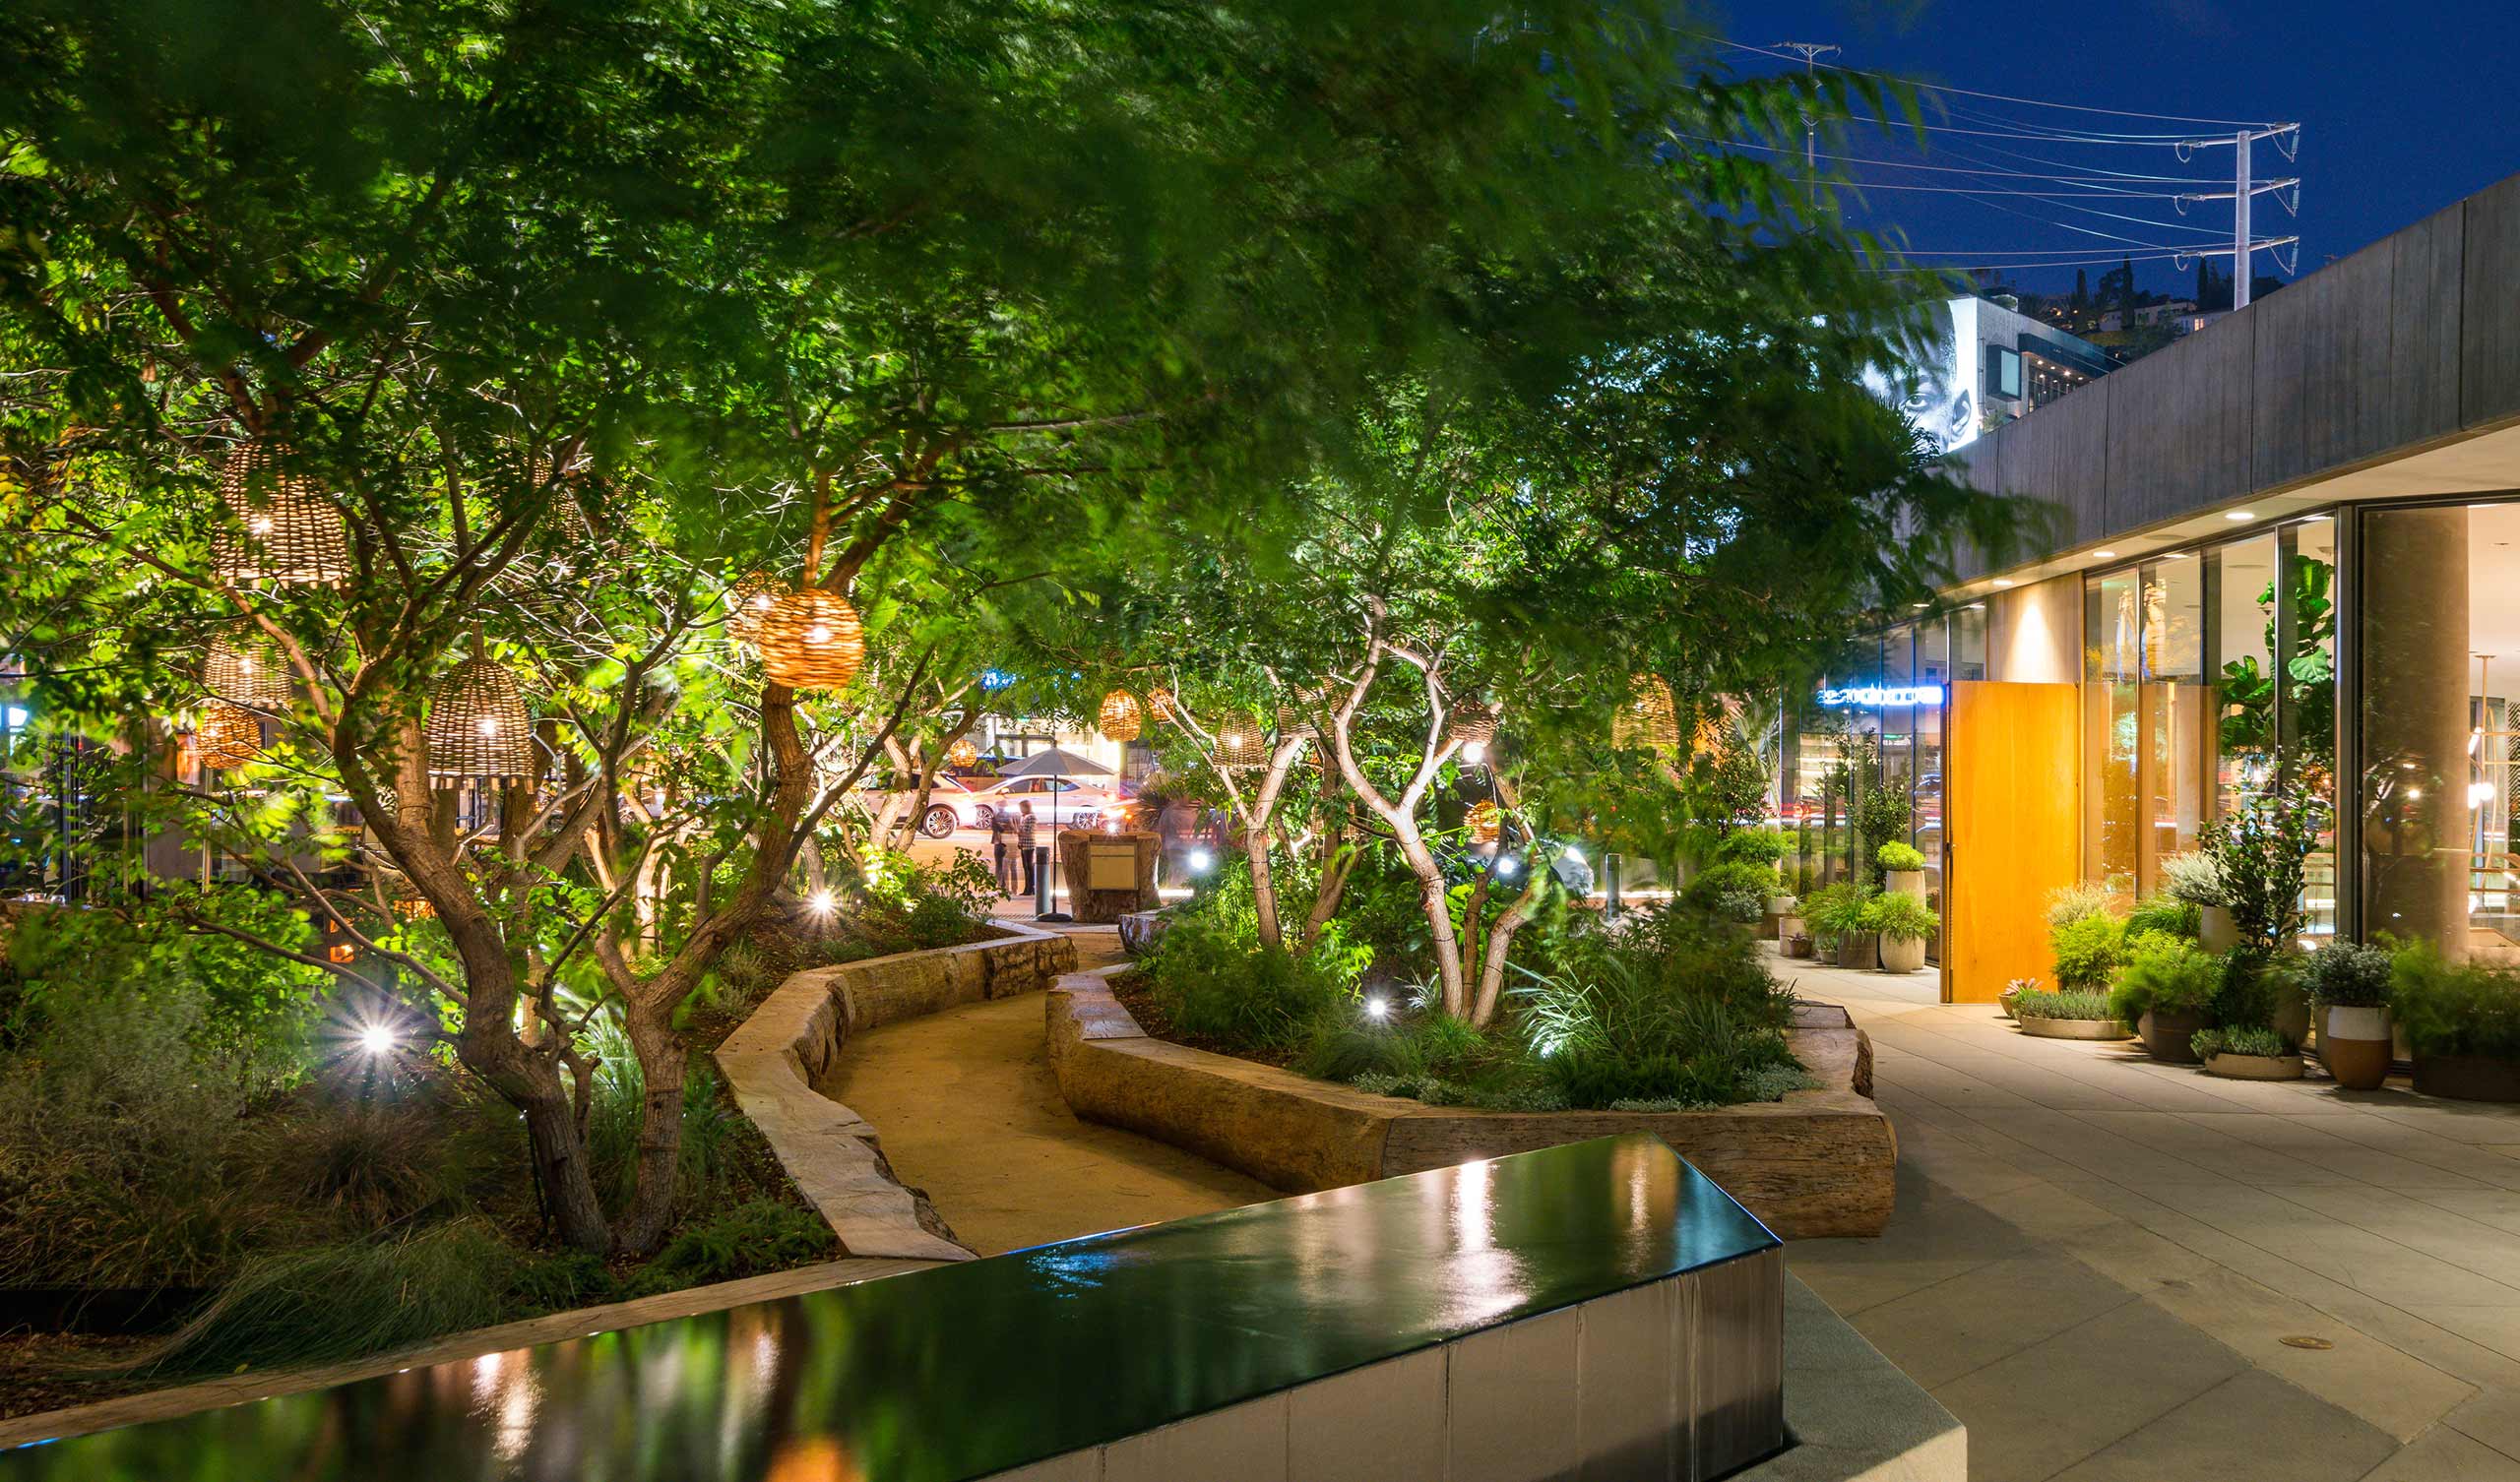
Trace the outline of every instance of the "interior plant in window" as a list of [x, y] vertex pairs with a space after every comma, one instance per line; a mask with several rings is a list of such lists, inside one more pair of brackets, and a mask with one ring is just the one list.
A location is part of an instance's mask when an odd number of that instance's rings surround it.
[[1893, 893], [1876, 896], [1865, 904], [1861, 920], [1864, 928], [1880, 935], [1880, 957], [1883, 970], [1891, 972], [1913, 972], [1922, 967], [1925, 941], [1940, 925], [1938, 914], [1921, 898], [1910, 895]]
[[2394, 954], [2382, 946], [2336, 941], [2305, 957], [2297, 970], [2298, 981], [2319, 1017], [2319, 1055], [2341, 1087], [2370, 1091], [2384, 1084], [2393, 1052], [2390, 1007]]
[[2225, 960], [2184, 938], [2159, 931], [2128, 935], [2126, 957], [2108, 996], [2111, 1015], [2137, 1027], [2149, 1056], [2160, 1062], [2183, 1064], [2198, 1063], [2189, 1041], [2208, 1024], [2208, 1016], [2223, 986]]

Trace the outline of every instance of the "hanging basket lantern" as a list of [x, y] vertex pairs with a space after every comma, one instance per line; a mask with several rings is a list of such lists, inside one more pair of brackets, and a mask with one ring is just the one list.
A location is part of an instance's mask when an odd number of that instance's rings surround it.
[[248, 765], [262, 754], [261, 718], [240, 705], [215, 698], [207, 705], [195, 729], [194, 745], [204, 768], [232, 771]]
[[438, 912], [433, 903], [423, 896], [413, 895], [397, 898], [392, 904], [396, 914], [406, 920], [412, 921], [437, 918]]
[[243, 624], [215, 638], [205, 661], [203, 683], [210, 695], [235, 705], [260, 710], [272, 710], [285, 705], [289, 698], [289, 677], [278, 646], [269, 636], [250, 624]]
[[958, 739], [949, 746], [945, 754], [945, 761], [951, 767], [958, 769], [974, 768], [979, 760], [979, 754], [976, 745], [968, 737]]
[[1126, 690], [1114, 689], [1102, 699], [1098, 717], [1098, 728], [1109, 739], [1123, 743], [1137, 739], [1144, 729], [1144, 713], [1138, 699]]
[[1487, 747], [1492, 745], [1497, 734], [1498, 717], [1492, 709], [1477, 701], [1464, 701], [1453, 710], [1447, 719], [1446, 737], [1459, 748]]
[[1149, 692], [1149, 705], [1153, 720], [1159, 723], [1176, 723], [1172, 692], [1163, 687], [1156, 687]]
[[1260, 724], [1254, 717], [1237, 714], [1227, 717], [1216, 735], [1216, 762], [1219, 767], [1228, 770], [1247, 770], [1266, 766], [1268, 759], [1268, 746]]
[[1669, 684], [1657, 676], [1640, 674], [1631, 678], [1631, 698], [1612, 717], [1612, 742], [1615, 749], [1669, 751], [1676, 749], [1680, 740], [1674, 701]]
[[1471, 806], [1465, 813], [1464, 823], [1474, 842], [1484, 844], [1494, 843], [1500, 834], [1501, 813], [1496, 803], [1489, 800], [1482, 800]]
[[592, 462], [583, 451], [554, 479], [551, 459], [543, 452], [530, 456], [527, 466], [528, 496], [547, 483], [554, 483], [537, 529], [537, 544], [561, 547], [572, 552], [597, 544], [596, 532], [580, 501], [580, 491], [591, 483], [587, 471]]
[[1294, 705], [1278, 708], [1277, 715], [1279, 736], [1284, 739], [1319, 740], [1320, 733], [1316, 717], [1325, 697], [1322, 690], [1297, 687], [1293, 693]]
[[447, 784], [465, 778], [528, 779], [540, 773], [531, 722], [520, 688], [509, 670], [484, 655], [459, 663], [433, 690], [425, 732], [430, 775]]
[[222, 525], [214, 537], [214, 575], [232, 584], [266, 579], [280, 584], [327, 584], [345, 581], [351, 572], [345, 525], [340, 512], [305, 475], [284, 471], [284, 453], [272, 439], [258, 437], [238, 445], [227, 458], [220, 480], [220, 501], [235, 525]]
[[796, 690], [845, 688], [863, 667], [866, 652], [862, 625], [854, 608], [840, 595], [816, 588], [779, 593], [756, 625], [753, 641], [759, 649], [770, 681]]
[[755, 570], [744, 574], [732, 584], [727, 594], [728, 610], [726, 625], [729, 636], [737, 642], [748, 644], [756, 643], [760, 624], [775, 603], [781, 591], [781, 584], [767, 572]]

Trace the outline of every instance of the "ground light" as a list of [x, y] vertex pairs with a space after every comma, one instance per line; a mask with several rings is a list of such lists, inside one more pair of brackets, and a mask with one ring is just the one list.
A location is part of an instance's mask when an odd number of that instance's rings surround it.
[[358, 1043], [361, 1050], [370, 1055], [388, 1055], [397, 1048], [399, 1042], [397, 1034], [392, 1027], [382, 1024], [371, 1024], [361, 1028], [358, 1033]]
[[1192, 874], [1203, 874], [1213, 867], [1215, 860], [1213, 853], [1204, 846], [1189, 851], [1186, 857], [1186, 865]]
[[833, 893], [827, 889], [814, 892], [807, 900], [808, 909], [817, 916], [829, 916], [836, 910], [836, 898]]
[[1390, 1005], [1387, 1000], [1378, 996], [1365, 998], [1362, 1008], [1368, 1018], [1379, 1021], [1388, 1019]]

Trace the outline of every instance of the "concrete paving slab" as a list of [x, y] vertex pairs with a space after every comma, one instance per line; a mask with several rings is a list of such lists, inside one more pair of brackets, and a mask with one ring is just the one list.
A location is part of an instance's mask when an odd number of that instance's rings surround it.
[[2065, 1482], [2157, 1482], [2170, 1478], [2282, 1477], [2294, 1482], [2353, 1482], [2394, 1452], [2397, 1444], [2384, 1433], [2265, 1372], [2250, 1368], [2056, 1475]]
[[[1934, 1394], [1971, 1431], [1973, 1475], [2037, 1482], [2120, 1440], [2248, 1368], [2247, 1360], [2158, 1308], [2132, 1301], [1998, 1362], [1932, 1389]], [[2008, 1423], [2025, 1393], [2072, 1397], [2072, 1402], [2049, 1406], [2043, 1426]]]

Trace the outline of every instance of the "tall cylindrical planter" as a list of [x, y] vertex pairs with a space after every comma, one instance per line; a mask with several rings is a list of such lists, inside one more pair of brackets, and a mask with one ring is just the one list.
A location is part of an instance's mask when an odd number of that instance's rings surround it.
[[1920, 899], [1925, 898], [1925, 873], [1922, 870], [1886, 870], [1884, 874], [1884, 893], [1891, 895], [1904, 895]]
[[1878, 934], [1870, 931], [1852, 930], [1841, 933], [1837, 941], [1837, 965], [1842, 968], [1857, 969], [1869, 969], [1876, 965]]
[[1879, 957], [1882, 971], [1892, 973], [1911, 973], [1922, 969], [1924, 964], [1925, 939], [1884, 935], [1879, 940]]
[[2219, 955], [2240, 945], [2240, 934], [2228, 906], [2206, 906], [2201, 908], [2200, 918], [2199, 945], [2207, 952]]
[[2319, 1045], [2319, 1055], [2337, 1083], [2344, 1088], [2362, 1090], [2378, 1089], [2384, 1082], [2392, 1060], [2393, 1043], [2388, 1008], [2332, 1006], [2324, 1009]]

